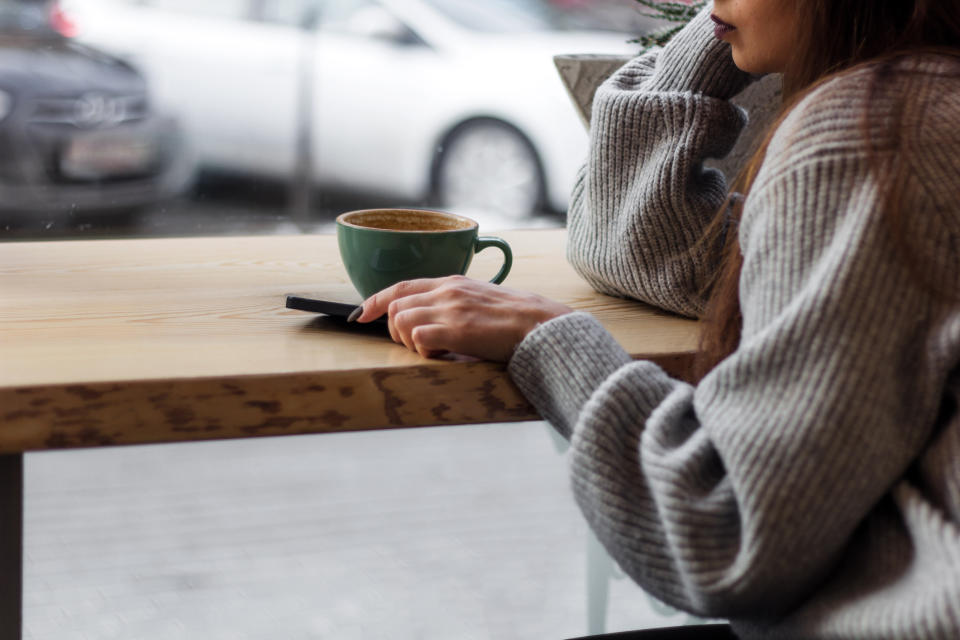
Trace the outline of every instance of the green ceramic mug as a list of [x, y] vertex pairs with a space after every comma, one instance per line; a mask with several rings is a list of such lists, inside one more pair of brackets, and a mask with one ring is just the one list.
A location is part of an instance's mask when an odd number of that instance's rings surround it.
[[499, 284], [506, 278], [512, 265], [512, 252], [506, 241], [496, 237], [479, 237], [478, 223], [472, 219], [446, 212], [408, 209], [371, 209], [344, 213], [336, 219], [337, 236], [342, 261], [355, 288], [365, 298], [400, 281], [421, 278], [439, 277], [466, 273], [475, 253], [489, 247], [496, 247], [504, 253], [504, 264], [491, 282]]

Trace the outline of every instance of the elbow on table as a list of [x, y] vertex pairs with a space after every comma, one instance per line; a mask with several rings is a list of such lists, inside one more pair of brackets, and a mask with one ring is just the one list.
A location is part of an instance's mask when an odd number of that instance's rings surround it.
[[[696, 287], [685, 277], [678, 278], [669, 273], [652, 274], [658, 286], [644, 286], [641, 282], [642, 278], [634, 278], [635, 282], [625, 282], [620, 278], [615, 277], [606, 270], [594, 264], [570, 257], [569, 262], [577, 273], [597, 292], [615, 297], [635, 300], [668, 312], [698, 320], [702, 315], [705, 304], [705, 298], [696, 292]], [[650, 279], [651, 274], [646, 274], [646, 279]]]

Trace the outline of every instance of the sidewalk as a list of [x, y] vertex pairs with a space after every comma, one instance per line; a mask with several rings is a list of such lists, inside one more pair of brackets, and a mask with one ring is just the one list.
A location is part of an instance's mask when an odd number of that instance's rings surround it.
[[[559, 639], [586, 633], [586, 528], [569, 492], [565, 463], [544, 423], [524, 423], [260, 439], [29, 454], [26, 464], [24, 637], [30, 640], [83, 640], [405, 639]], [[649, 599], [626, 579], [611, 580], [607, 631], [685, 622], [681, 614], [666, 619], [652, 609]]]

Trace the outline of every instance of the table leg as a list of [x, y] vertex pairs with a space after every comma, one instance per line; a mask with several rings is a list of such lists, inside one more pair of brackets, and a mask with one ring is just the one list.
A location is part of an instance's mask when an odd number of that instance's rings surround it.
[[21, 640], [22, 617], [23, 487], [23, 453], [0, 455], [0, 640]]

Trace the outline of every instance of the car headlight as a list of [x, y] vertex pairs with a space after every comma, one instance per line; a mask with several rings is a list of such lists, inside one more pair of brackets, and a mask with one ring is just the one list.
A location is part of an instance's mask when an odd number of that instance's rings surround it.
[[13, 108], [14, 102], [12, 94], [7, 91], [0, 89], [0, 121], [4, 120], [9, 115]]

